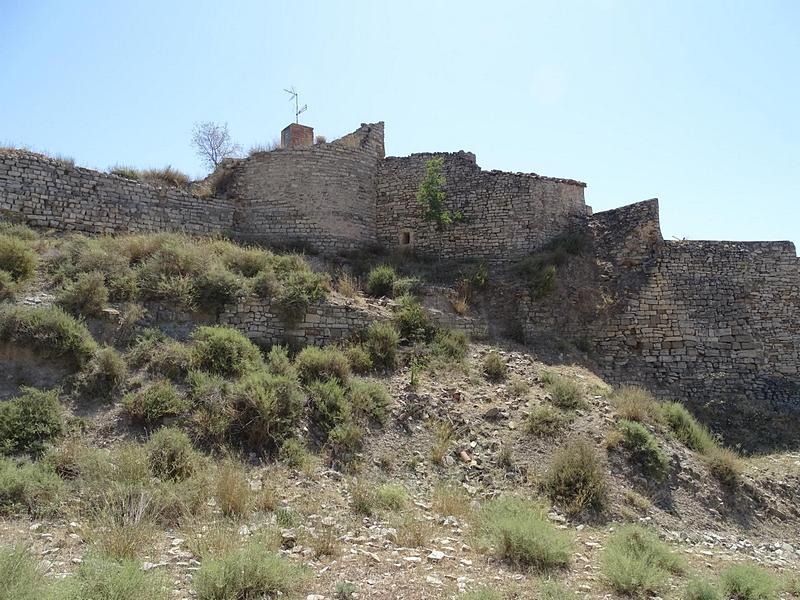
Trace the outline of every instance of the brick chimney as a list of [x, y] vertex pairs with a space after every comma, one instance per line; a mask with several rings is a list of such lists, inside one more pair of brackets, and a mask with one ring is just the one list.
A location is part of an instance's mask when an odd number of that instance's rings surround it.
[[296, 148], [309, 147], [313, 145], [314, 136], [312, 127], [307, 126], [296, 123], [292, 123], [281, 131], [281, 146], [285, 148]]

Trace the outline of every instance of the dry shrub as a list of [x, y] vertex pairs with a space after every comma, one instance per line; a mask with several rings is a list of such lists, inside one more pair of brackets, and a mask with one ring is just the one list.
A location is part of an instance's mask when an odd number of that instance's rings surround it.
[[599, 512], [606, 508], [608, 495], [605, 466], [598, 456], [595, 448], [587, 440], [575, 439], [556, 452], [543, 482], [548, 494], [552, 501], [562, 506], [567, 513], [577, 515], [588, 511]]

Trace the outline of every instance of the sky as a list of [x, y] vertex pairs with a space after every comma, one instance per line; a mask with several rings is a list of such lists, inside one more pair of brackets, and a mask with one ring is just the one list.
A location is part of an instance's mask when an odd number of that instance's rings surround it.
[[144, 168], [171, 165], [199, 178], [206, 173], [189, 143], [193, 126], [200, 121], [226, 122], [232, 135], [244, 148], [278, 139], [280, 130], [294, 119], [294, 105], [283, 89], [293, 85], [308, 108], [300, 120], [331, 140], [357, 128], [361, 122], [385, 121], [387, 156], [424, 151], [472, 151], [483, 168], [537, 173], [586, 181], [586, 200], [596, 212], [655, 197], [659, 197], [664, 238], [800, 241], [800, 3], [793, 0], [717, 0], [450, 1], [220, 0], [0, 0], [0, 143], [73, 157], [78, 165], [101, 169], [120, 164]]

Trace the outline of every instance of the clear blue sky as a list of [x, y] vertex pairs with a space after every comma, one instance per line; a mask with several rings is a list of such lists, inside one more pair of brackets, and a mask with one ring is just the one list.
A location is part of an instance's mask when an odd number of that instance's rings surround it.
[[188, 143], [194, 121], [225, 121], [243, 147], [275, 139], [294, 114], [283, 88], [295, 85], [310, 108], [301, 120], [331, 139], [354, 129], [362, 122], [386, 121], [386, 154], [465, 149], [475, 152], [482, 167], [583, 179], [588, 202], [598, 211], [653, 197], [661, 198], [663, 235], [699, 239], [788, 239], [800, 243], [800, 1], [715, 1], [587, 0], [582, 2], [488, 1], [244, 1], [0, 0], [0, 142], [73, 156], [78, 164], [99, 168], [122, 164], [144, 167], [172, 165], [197, 176], [204, 174]]

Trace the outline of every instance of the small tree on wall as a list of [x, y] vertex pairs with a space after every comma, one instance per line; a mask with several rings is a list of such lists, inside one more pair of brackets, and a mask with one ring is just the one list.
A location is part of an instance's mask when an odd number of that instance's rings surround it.
[[453, 223], [462, 220], [462, 216], [460, 212], [451, 213], [446, 207], [446, 194], [445, 190], [446, 180], [443, 173], [444, 161], [442, 157], [435, 157], [426, 162], [426, 174], [423, 179], [417, 194], [417, 201], [424, 206], [424, 220], [435, 222], [438, 230], [440, 230]]
[[210, 169], [214, 169], [221, 163], [223, 159], [236, 156], [241, 153], [241, 147], [232, 140], [226, 124], [219, 124], [211, 122], [195, 123], [192, 138], [192, 145], [202, 160]]

